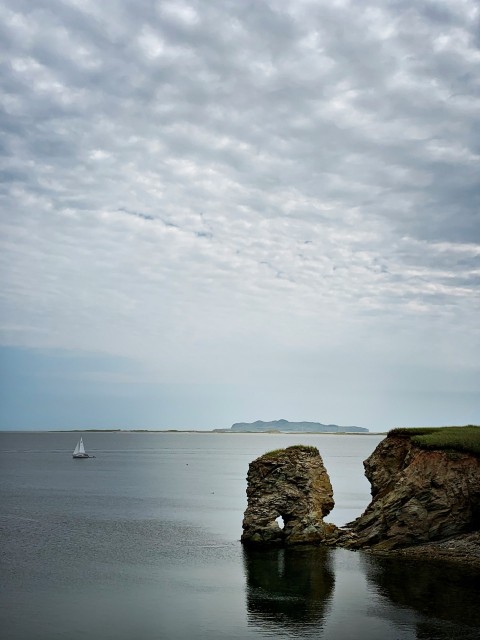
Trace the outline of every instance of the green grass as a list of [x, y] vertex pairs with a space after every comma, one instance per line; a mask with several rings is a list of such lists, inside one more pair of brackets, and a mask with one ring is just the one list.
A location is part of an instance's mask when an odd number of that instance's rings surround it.
[[440, 449], [444, 450], [465, 452], [480, 455], [480, 426], [470, 425], [465, 426], [461, 426], [406, 428], [401, 428], [393, 429], [387, 433], [387, 437], [394, 436], [409, 437], [413, 443], [422, 448], [427, 449]]
[[276, 449], [268, 452], [262, 455], [261, 458], [273, 458], [283, 454], [288, 454], [289, 452], [293, 452], [297, 450], [302, 450], [302, 451], [314, 454], [319, 454], [319, 449], [313, 446], [303, 445], [293, 445], [286, 448], [280, 449]]

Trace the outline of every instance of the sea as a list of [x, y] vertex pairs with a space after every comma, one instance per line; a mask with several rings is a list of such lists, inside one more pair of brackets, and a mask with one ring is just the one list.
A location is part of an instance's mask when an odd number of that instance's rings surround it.
[[[11, 433], [0, 433], [0, 634], [6, 640], [205, 640], [295, 638], [316, 638], [326, 640], [478, 640], [480, 633], [480, 574], [473, 569], [425, 561], [376, 557], [368, 553], [317, 547], [259, 550], [244, 549], [240, 542], [243, 513], [246, 507], [246, 478], [249, 462], [269, 450], [301, 443], [318, 447], [332, 482], [336, 506], [326, 520], [341, 526], [359, 515], [370, 501], [370, 486], [363, 473], [363, 462], [382, 439], [382, 435], [194, 433], [73, 432]], [[73, 460], [72, 452], [81, 434], [90, 460]]]

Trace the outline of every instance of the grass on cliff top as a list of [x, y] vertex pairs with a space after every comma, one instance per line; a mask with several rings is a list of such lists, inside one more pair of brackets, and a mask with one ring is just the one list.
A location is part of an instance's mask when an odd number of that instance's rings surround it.
[[262, 455], [261, 458], [272, 458], [278, 455], [292, 451], [301, 450], [311, 453], [315, 454], [319, 454], [319, 451], [317, 447], [306, 445], [293, 445], [286, 448], [280, 449], [276, 449], [268, 452]]
[[480, 426], [470, 425], [458, 427], [451, 426], [445, 427], [396, 428], [388, 432], [387, 436], [405, 436], [410, 437], [412, 442], [422, 448], [427, 449], [440, 449], [465, 452], [480, 455]]

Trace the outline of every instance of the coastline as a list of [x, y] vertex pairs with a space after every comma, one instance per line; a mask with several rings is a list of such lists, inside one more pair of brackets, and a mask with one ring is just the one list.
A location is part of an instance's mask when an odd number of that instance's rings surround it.
[[244, 435], [273, 436], [380, 436], [386, 437], [387, 432], [375, 432], [371, 431], [363, 433], [364, 432], [290, 432], [286, 431], [264, 432], [236, 432], [213, 430], [183, 429], [160, 429], [156, 430], [150, 429], [77, 429], [51, 429], [47, 430], [25, 429], [10, 429], [0, 430], [0, 433], [19, 434], [63, 433], [105, 433], [126, 434], [130, 433], [139, 434], [188, 434], [240, 436]]
[[80, 433], [78, 432], [92, 433], [96, 432], [101, 433], [178, 433], [192, 433], [222, 435], [261, 435], [265, 436], [288, 435], [293, 435], [306, 436], [317, 435], [334, 436], [338, 435], [355, 436], [385, 436], [387, 432], [375, 432], [371, 431], [367, 432], [326, 432], [318, 431], [314, 432], [310, 431], [306, 432], [286, 431], [270, 431], [266, 432], [256, 431], [240, 431], [218, 430], [180, 429], [160, 429], [156, 430], [152, 429], [55, 429], [53, 430], [18, 430], [4, 431], [10, 433]]
[[401, 557], [413, 560], [422, 560], [435, 562], [443, 564], [459, 565], [472, 568], [476, 572], [480, 572], [480, 531], [473, 531], [437, 541], [433, 541], [413, 546], [386, 551], [371, 549], [362, 549], [362, 551], [374, 555], [386, 557]]

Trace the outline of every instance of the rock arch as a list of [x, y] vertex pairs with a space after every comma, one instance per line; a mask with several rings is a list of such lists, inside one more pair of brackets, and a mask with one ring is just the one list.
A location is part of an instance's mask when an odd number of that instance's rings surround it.
[[[315, 447], [297, 445], [265, 454], [250, 463], [247, 479], [247, 490], [248, 504], [244, 515], [242, 541], [245, 544], [257, 545], [314, 543], [324, 541], [335, 525], [324, 524], [323, 517], [329, 513], [334, 506], [333, 493], [330, 481], [319, 452]], [[281, 516], [285, 527], [280, 527], [276, 521]]]

